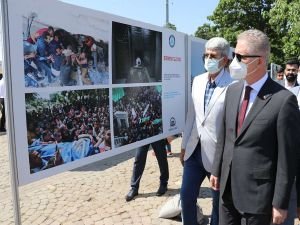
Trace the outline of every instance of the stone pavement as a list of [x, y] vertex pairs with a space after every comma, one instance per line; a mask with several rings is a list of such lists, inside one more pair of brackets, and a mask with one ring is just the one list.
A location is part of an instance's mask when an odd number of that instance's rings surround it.
[[[172, 143], [173, 156], [168, 158], [170, 171], [169, 190], [164, 196], [158, 197], [155, 194], [159, 185], [159, 170], [155, 155], [154, 157], [149, 150], [146, 167], [141, 181], [138, 198], [130, 202], [125, 202], [125, 196], [130, 188], [130, 181], [134, 158], [135, 151], [130, 151], [114, 157], [94, 163], [76, 170], [66, 172], [20, 187], [21, 213], [22, 225], [119, 225], [123, 224], [140, 225], [142, 224], [147, 225], [156, 224], [162, 225], [181, 224], [180, 221], [158, 218], [158, 214], [161, 207], [167, 200], [179, 192], [181, 184], [182, 168], [178, 157], [180, 150], [181, 138], [177, 138]], [[9, 175], [9, 170], [7, 148], [7, 138], [5, 134], [0, 137], [0, 147], [1, 151], [0, 160], [0, 225], [10, 225], [14, 224]], [[201, 192], [201, 198], [199, 198], [199, 203], [203, 209], [204, 214], [209, 215], [211, 208], [211, 198], [207, 180]]]
[[[166, 201], [179, 192], [181, 184], [182, 168], [178, 158], [180, 150], [181, 138], [177, 138], [172, 143], [173, 156], [168, 158], [170, 171], [169, 190], [164, 196], [158, 197], [155, 194], [159, 184], [159, 171], [155, 156], [149, 151], [145, 170], [141, 182], [139, 193], [136, 199], [130, 202], [125, 202], [125, 196], [129, 190], [129, 186], [133, 164], [134, 151], [130, 151], [114, 157], [94, 163], [76, 170], [66, 172], [20, 187], [20, 200], [22, 225], [138, 225], [164, 225], [181, 224], [179, 220], [162, 219], [158, 218], [158, 214], [161, 207]], [[6, 134], [0, 137], [0, 147], [1, 151], [0, 160], [0, 225], [14, 225], [9, 176], [7, 141]], [[210, 191], [208, 187], [209, 183], [206, 179], [199, 197], [198, 202], [202, 208], [205, 215], [209, 215], [211, 210], [211, 198]]]

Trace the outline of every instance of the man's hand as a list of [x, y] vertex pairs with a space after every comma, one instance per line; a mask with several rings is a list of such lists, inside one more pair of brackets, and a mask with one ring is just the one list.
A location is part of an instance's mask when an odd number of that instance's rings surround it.
[[180, 161], [182, 165], [183, 167], [184, 165], [184, 161], [185, 149], [181, 149], [180, 156]]
[[298, 207], [297, 210], [297, 216], [300, 221], [300, 207]]
[[275, 224], [282, 224], [287, 217], [287, 210], [280, 209], [273, 206], [272, 213], [272, 222]]
[[218, 186], [220, 186], [219, 182], [219, 178], [213, 175], [211, 175], [210, 178], [210, 182], [213, 190], [218, 191], [220, 187]]

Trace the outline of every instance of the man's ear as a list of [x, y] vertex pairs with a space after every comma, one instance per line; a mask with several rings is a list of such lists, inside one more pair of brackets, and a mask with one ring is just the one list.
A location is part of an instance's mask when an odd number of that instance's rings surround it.
[[264, 63], [263, 57], [259, 57], [258, 60], [258, 65], [262, 65], [260, 64]]
[[222, 66], [225, 67], [227, 66], [229, 58], [228, 60], [228, 56], [224, 56], [222, 62]]

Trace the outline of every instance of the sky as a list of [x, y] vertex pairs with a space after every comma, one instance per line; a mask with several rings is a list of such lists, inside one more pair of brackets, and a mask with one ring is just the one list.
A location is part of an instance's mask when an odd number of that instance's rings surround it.
[[[159, 26], [163, 26], [166, 22], [166, 0], [60, 0], [71, 4], [93, 9], [120, 16]], [[190, 0], [186, 1], [180, 0], [169, 0], [169, 22], [175, 25], [178, 31], [185, 33], [189, 35], [194, 35], [198, 27], [202, 25], [207, 21], [208, 23], [207, 16], [211, 15], [218, 4], [220, 0]]]
[[[61, 0], [62, 2], [93, 9], [139, 21], [159, 26], [163, 26], [166, 22], [166, 0]], [[178, 31], [185, 33], [189, 35], [194, 35], [198, 27], [209, 21], [207, 20], [207, 16], [211, 15], [218, 4], [220, 0], [190, 0], [186, 1], [180, 0], [169, 0], [169, 22], [175, 25]], [[0, 62], [2, 59], [2, 51], [0, 51]]]

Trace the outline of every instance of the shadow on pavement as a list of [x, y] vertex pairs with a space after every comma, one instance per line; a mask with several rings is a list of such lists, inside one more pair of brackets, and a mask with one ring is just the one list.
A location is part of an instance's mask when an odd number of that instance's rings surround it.
[[134, 157], [135, 155], [135, 149], [132, 149], [132, 150], [110, 157], [106, 159], [100, 160], [96, 162], [71, 170], [72, 171], [101, 171], [105, 170], [114, 166], [116, 166], [120, 163], [124, 162]]

